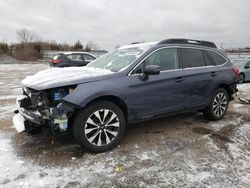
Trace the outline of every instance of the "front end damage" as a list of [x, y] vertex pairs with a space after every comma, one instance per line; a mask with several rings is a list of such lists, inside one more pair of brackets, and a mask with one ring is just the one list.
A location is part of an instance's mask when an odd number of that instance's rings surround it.
[[16, 101], [17, 110], [15, 111], [15, 115], [13, 118], [13, 122], [14, 126], [18, 133], [25, 132], [32, 135], [51, 132], [53, 133], [58, 132], [65, 132], [69, 127], [69, 120], [72, 116], [75, 108], [76, 107], [71, 104], [63, 100], [64, 97], [69, 94], [74, 89], [73, 85], [62, 89], [53, 89], [41, 91], [37, 91], [29, 88], [23, 88], [23, 95], [18, 97]]

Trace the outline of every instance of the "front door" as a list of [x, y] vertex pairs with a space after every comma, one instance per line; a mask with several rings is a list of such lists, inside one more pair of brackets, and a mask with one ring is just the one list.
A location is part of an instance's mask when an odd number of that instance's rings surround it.
[[[145, 118], [167, 112], [181, 110], [183, 109], [183, 105], [185, 89], [185, 76], [184, 70], [180, 69], [178, 57], [178, 53], [176, 48], [164, 48], [156, 51], [149, 56], [138, 66], [133, 71], [129, 77], [130, 81], [129, 95], [129, 100], [130, 107], [134, 110], [136, 117]], [[160, 66], [161, 70], [159, 75], [149, 75], [146, 80], [141, 79], [141, 77], [143, 70], [147, 65], [156, 65]]]

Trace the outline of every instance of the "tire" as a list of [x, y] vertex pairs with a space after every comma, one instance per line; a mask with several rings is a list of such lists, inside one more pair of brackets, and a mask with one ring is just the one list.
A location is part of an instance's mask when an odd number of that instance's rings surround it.
[[222, 119], [226, 113], [228, 108], [229, 100], [229, 96], [227, 91], [223, 88], [218, 88], [214, 93], [209, 106], [205, 109], [204, 114], [206, 116], [211, 120], [216, 121]]
[[123, 112], [118, 106], [111, 102], [107, 101], [97, 101], [86, 108], [79, 111], [76, 115], [73, 122], [73, 134], [75, 138], [81, 146], [91, 152], [96, 152], [94, 153], [103, 152], [110, 150], [119, 144], [124, 134], [125, 130], [126, 124]]
[[244, 73], [243, 75], [242, 72], [239, 76], [238, 81], [239, 84], [243, 83], [245, 79]]

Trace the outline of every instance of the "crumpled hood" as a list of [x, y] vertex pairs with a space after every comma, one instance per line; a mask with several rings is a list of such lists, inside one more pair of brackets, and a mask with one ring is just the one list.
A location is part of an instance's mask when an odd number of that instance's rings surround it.
[[107, 70], [90, 67], [77, 67], [57, 68], [53, 68], [44, 70], [37, 73], [31, 76], [27, 76], [26, 78], [22, 80], [22, 84], [27, 87], [37, 90], [41, 90], [53, 88], [63, 86], [72, 85], [85, 82], [94, 81], [98, 80], [102, 78], [102, 76], [111, 74], [114, 73], [108, 70]]

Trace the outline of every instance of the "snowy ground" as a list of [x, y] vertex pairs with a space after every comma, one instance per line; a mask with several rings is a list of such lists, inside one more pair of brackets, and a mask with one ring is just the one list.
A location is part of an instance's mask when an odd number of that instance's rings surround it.
[[[48, 138], [32, 138], [22, 134], [18, 135], [12, 127], [11, 119], [16, 95], [20, 94], [20, 80], [26, 76], [48, 67], [42, 64], [28, 65], [0, 65], [0, 170], [0, 187], [125, 187], [250, 187], [250, 105], [243, 105], [235, 101], [231, 103], [228, 113], [222, 121], [214, 122], [209, 122], [200, 113], [192, 113], [166, 118], [129, 126], [121, 145], [109, 152], [98, 154], [88, 153], [79, 147], [69, 135], [57, 137], [53, 145]], [[239, 85], [241, 97], [250, 98], [250, 83]]]

